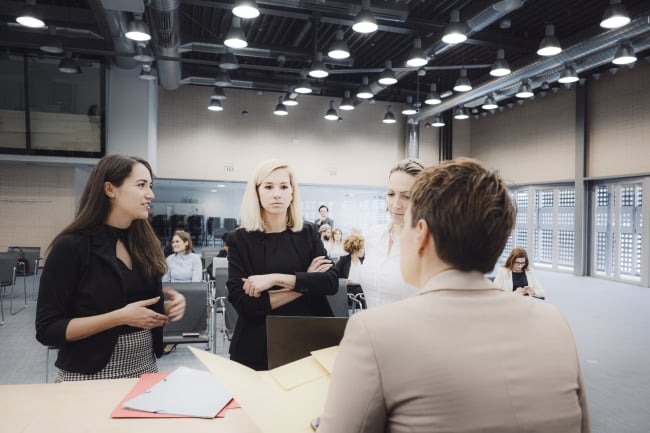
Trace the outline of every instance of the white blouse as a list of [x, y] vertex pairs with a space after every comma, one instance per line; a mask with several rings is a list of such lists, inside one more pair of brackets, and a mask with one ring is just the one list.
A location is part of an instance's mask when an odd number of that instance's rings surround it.
[[360, 280], [368, 308], [399, 301], [417, 293], [418, 289], [404, 282], [401, 275], [400, 266], [400, 252], [399, 238], [394, 240], [391, 250], [388, 253], [389, 235], [389, 225], [382, 225], [371, 228], [365, 239], [365, 257], [361, 271]]

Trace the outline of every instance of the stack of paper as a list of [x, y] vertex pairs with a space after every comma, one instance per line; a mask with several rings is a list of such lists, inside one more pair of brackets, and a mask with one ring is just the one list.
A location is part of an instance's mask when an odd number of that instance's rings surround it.
[[209, 372], [197, 370], [186, 367], [179, 367], [165, 378], [141, 394], [123, 403], [123, 408], [154, 413], [206, 418], [213, 418], [232, 400], [232, 395], [220, 381]]

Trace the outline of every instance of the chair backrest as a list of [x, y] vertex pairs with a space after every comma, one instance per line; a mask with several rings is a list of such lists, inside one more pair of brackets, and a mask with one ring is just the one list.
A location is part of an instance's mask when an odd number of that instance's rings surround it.
[[0, 281], [2, 287], [12, 285], [15, 277], [14, 270], [16, 263], [17, 258], [15, 252], [0, 252]]
[[346, 279], [340, 278], [337, 292], [335, 294], [327, 296], [328, 301], [335, 317], [349, 317], [348, 300]]
[[[36, 269], [38, 259], [40, 259], [41, 247], [32, 247], [16, 246], [8, 247], [8, 251], [15, 254], [17, 258], [21, 251], [25, 261], [28, 263], [27, 274], [30, 275], [36, 273]], [[20, 268], [16, 270], [22, 275]]]
[[205, 281], [199, 282], [186, 282], [162, 283], [166, 287], [170, 286], [185, 296], [186, 300], [186, 307], [184, 316], [181, 320], [174, 322], [170, 321], [163, 329], [163, 337], [164, 341], [178, 343], [188, 342], [207, 341], [207, 328], [208, 296], [209, 284]]

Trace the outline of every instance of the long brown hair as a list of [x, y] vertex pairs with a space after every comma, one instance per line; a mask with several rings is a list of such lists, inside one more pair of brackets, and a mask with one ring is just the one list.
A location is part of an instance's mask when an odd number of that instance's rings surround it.
[[[117, 187], [121, 186], [126, 178], [130, 175], [134, 166], [139, 163], [146, 167], [153, 179], [153, 174], [150, 164], [142, 158], [115, 154], [103, 156], [94, 168], [83, 191], [75, 217], [72, 222], [55, 237], [48, 249], [62, 236], [69, 233], [84, 231], [103, 225], [107, 218], [111, 209], [111, 203], [104, 191], [104, 182], [109, 182]], [[129, 249], [131, 257], [147, 278], [160, 278], [166, 272], [166, 262], [157, 237], [148, 220], [133, 220], [129, 228]]]

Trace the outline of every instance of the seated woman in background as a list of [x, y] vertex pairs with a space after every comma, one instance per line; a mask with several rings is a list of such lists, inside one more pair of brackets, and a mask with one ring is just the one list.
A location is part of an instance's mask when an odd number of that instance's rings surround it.
[[167, 270], [163, 278], [163, 282], [200, 282], [202, 279], [203, 268], [200, 256], [192, 251], [192, 242], [190, 233], [179, 230], [174, 233], [171, 243], [174, 253], [170, 255], [166, 258], [167, 266]]
[[[362, 235], [354, 234], [345, 239], [343, 246], [348, 255], [342, 255], [336, 264], [336, 268], [339, 274], [339, 278], [346, 278], [347, 292], [354, 295], [363, 294], [363, 291], [360, 282], [361, 268], [365, 253], [365, 241]], [[365, 309], [366, 305], [365, 298], [362, 296], [357, 298], [361, 304], [361, 308]]]
[[523, 248], [514, 248], [507, 259], [503, 266], [498, 268], [494, 281], [494, 284], [507, 292], [525, 296], [532, 296], [544, 299], [545, 295], [542, 286], [537, 279], [533, 271], [529, 266], [529, 261], [527, 253]]
[[334, 228], [332, 231], [331, 241], [330, 242], [328, 252], [331, 259], [336, 262], [340, 257], [346, 254], [346, 250], [344, 249], [344, 245], [342, 231], [338, 228]]

